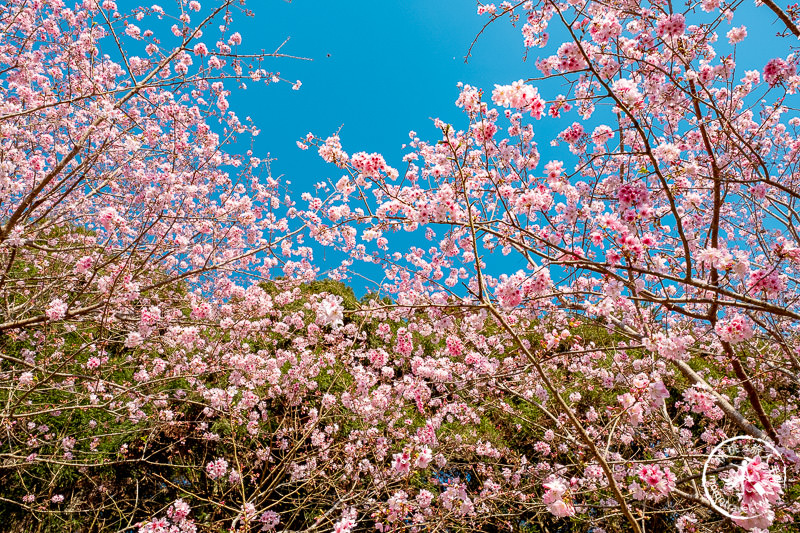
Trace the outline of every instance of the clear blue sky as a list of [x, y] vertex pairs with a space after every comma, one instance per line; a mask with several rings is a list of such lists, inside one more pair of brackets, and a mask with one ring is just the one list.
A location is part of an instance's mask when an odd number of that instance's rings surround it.
[[273, 49], [287, 37], [292, 37], [282, 52], [312, 58], [308, 62], [289, 59], [270, 60], [265, 68], [279, 71], [283, 77], [304, 83], [298, 92], [288, 84], [265, 86], [250, 83], [247, 92], [234, 91], [230, 101], [240, 116], [251, 116], [263, 131], [256, 141], [256, 154], [262, 156], [268, 152], [278, 160], [273, 165], [273, 175], [284, 174], [296, 192], [326, 177], [338, 178], [342, 171], [321, 161], [313, 149], [302, 153], [294, 143], [310, 131], [324, 137], [342, 127], [341, 135], [347, 151], [382, 151], [389, 163], [399, 167], [402, 144], [408, 141], [408, 131], [413, 129], [429, 139], [437, 136], [430, 118], [437, 117], [450, 121], [461, 121], [461, 111], [454, 106], [459, 80], [491, 90], [494, 83], [506, 83], [534, 74], [533, 61], [521, 62], [524, 51], [520, 34], [506, 23], [491, 26], [475, 47], [473, 56], [466, 65], [463, 58], [486, 18], [476, 16], [475, 2], [468, 0], [341, 1], [299, 0], [290, 3], [279, 0], [261, 0], [247, 4], [255, 13], [255, 18], [238, 17], [236, 25], [244, 37], [243, 49]]

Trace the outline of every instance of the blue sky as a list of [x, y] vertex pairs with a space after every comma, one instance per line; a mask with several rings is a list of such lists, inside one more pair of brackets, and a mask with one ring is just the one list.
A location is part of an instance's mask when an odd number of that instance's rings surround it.
[[534, 74], [533, 60], [523, 64], [522, 36], [506, 23], [491, 26], [479, 41], [468, 64], [463, 61], [470, 44], [486, 19], [478, 16], [472, 0], [341, 1], [299, 0], [290, 3], [279, 0], [263, 0], [247, 4], [256, 13], [254, 18], [239, 17], [235, 24], [244, 37], [243, 50], [264, 49], [270, 52], [287, 37], [291, 37], [283, 52], [311, 58], [312, 62], [289, 59], [271, 59], [265, 68], [280, 71], [282, 77], [302, 80], [302, 88], [294, 92], [289, 84], [264, 86], [252, 84], [245, 92], [235, 91], [229, 100], [240, 116], [251, 116], [262, 131], [255, 144], [256, 155], [263, 156], [268, 152], [278, 160], [273, 163], [273, 173], [291, 181], [296, 192], [326, 177], [338, 178], [342, 171], [321, 161], [313, 150], [301, 152], [294, 143], [310, 131], [324, 137], [340, 128], [346, 151], [381, 151], [389, 163], [399, 167], [402, 144], [408, 141], [409, 129], [431, 138], [437, 134], [430, 119], [435, 117], [458, 122], [462, 115], [454, 105], [459, 81], [491, 89], [494, 83], [505, 83]]

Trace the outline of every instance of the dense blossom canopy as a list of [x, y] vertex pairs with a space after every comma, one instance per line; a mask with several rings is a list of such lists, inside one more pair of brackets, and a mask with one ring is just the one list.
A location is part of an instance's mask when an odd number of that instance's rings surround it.
[[[736, 48], [759, 45], [739, 2], [535, 1], [478, 5], [488, 24], [513, 23], [536, 62], [536, 77], [484, 89], [461, 84], [454, 104], [465, 112], [462, 125], [433, 121], [440, 135], [427, 141], [413, 132], [401, 165], [391, 166], [394, 154], [348, 153], [339, 135], [308, 135], [297, 144], [315, 148], [336, 177], [291, 196], [244, 143], [259, 130], [230, 109], [227, 98], [237, 85], [285, 81], [263, 68], [270, 54], [249, 55], [233, 20], [244, 11], [234, 0], [180, 1], [122, 12], [112, 0], [10, 0], [0, 7], [0, 480], [0, 518], [18, 530], [178, 532], [207, 531], [556, 531], [713, 531], [783, 529], [799, 514], [800, 434], [799, 179], [798, 61], [791, 51], [798, 13], [767, 0], [750, 9], [776, 19], [785, 49], [772, 52], [756, 70], [736, 69]], [[381, 276], [360, 301], [344, 283], [362, 267]], [[344, 256], [324, 281], [313, 253], [321, 248]], [[760, 445], [740, 447], [728, 462], [717, 452], [734, 436]]]

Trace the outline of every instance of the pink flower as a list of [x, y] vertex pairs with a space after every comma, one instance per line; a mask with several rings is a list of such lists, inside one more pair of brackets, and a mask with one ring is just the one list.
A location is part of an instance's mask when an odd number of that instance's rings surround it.
[[145, 326], [151, 326], [156, 324], [161, 318], [161, 311], [159, 307], [153, 306], [148, 307], [150, 308], [143, 308], [140, 313], [141, 319], [141, 324]]
[[663, 333], [658, 333], [654, 336], [652, 341], [648, 341], [647, 344], [651, 350], [657, 352], [659, 356], [671, 360], [686, 360], [689, 348], [694, 344], [694, 340], [691, 336], [675, 334], [669, 337]]
[[265, 511], [258, 520], [262, 523], [262, 527], [261, 531], [267, 531], [275, 528], [280, 522], [280, 515], [274, 511]]
[[586, 67], [587, 65], [580, 47], [589, 43], [582, 43], [580, 45], [574, 42], [566, 42], [559, 47], [556, 56], [556, 65], [559, 71], [564, 72], [570, 72], [577, 71]]
[[726, 35], [731, 45], [734, 45], [744, 40], [747, 35], [747, 31], [745, 25], [740, 27], [735, 27], [728, 31]]
[[459, 96], [456, 102], [457, 107], [463, 108], [469, 113], [476, 113], [480, 111], [482, 107], [481, 102], [480, 91], [477, 89], [469, 85], [464, 85], [461, 89]]
[[680, 150], [675, 144], [671, 143], [663, 143], [656, 147], [654, 151], [654, 155], [660, 160], [668, 163], [673, 162], [679, 160], [680, 156]]
[[794, 64], [787, 63], [784, 59], [778, 58], [774, 58], [767, 63], [763, 70], [764, 80], [772, 87], [783, 81], [785, 81], [796, 72], [796, 68]]
[[418, 494], [416, 498], [416, 501], [421, 508], [425, 508], [429, 507], [432, 502], [434, 498], [433, 494], [429, 491], [423, 488]]
[[716, 405], [714, 398], [709, 392], [700, 389], [696, 387], [691, 387], [683, 393], [684, 400], [691, 406], [691, 411], [703, 414], [713, 420], [719, 420], [725, 415]]
[[662, 380], [650, 384], [648, 389], [651, 398], [654, 403], [660, 404], [660, 402], [670, 397], [670, 394]]
[[501, 283], [496, 287], [495, 292], [500, 306], [506, 309], [511, 309], [519, 305], [522, 301], [523, 294], [522, 287], [523, 276], [519, 273], [509, 277], [505, 275], [501, 275]]
[[762, 461], [760, 455], [752, 459], [747, 459], [725, 480], [726, 486], [739, 492], [741, 504], [741, 511], [736, 514], [744, 514], [747, 518], [733, 520], [739, 525], [748, 529], [759, 528], [765, 529], [769, 527], [774, 519], [773, 505], [778, 503], [783, 492], [782, 481], [779, 476], [771, 471], [768, 464]]
[[23, 372], [19, 377], [18, 381], [20, 385], [24, 387], [28, 387], [34, 384], [35, 380], [33, 372]]
[[697, 258], [700, 264], [710, 268], [723, 269], [729, 268], [733, 262], [733, 257], [731, 253], [724, 249], [709, 247], [702, 250], [697, 254]]
[[427, 446], [423, 446], [418, 455], [415, 464], [416, 468], [423, 469], [427, 468], [432, 460], [432, 451]]
[[604, 145], [607, 142], [614, 137], [614, 132], [609, 126], [605, 125], [601, 125], [596, 127], [593, 131], [591, 135], [591, 139], [594, 145], [597, 147]]
[[646, 185], [639, 181], [632, 183], [626, 183], [621, 186], [618, 193], [620, 208], [623, 209], [630, 207], [636, 208], [648, 205], [650, 197], [650, 195]]
[[606, 14], [596, 16], [592, 19], [589, 30], [594, 41], [599, 44], [605, 44], [611, 39], [619, 37], [622, 31], [622, 27], [615, 15], [606, 13]]
[[540, 97], [537, 89], [531, 86], [525, 84], [523, 80], [519, 80], [509, 85], [495, 85], [492, 95], [492, 101], [497, 105], [505, 107], [512, 107], [524, 111], [529, 111], [532, 116], [537, 119], [541, 118], [545, 109], [545, 101]]
[[747, 282], [748, 289], [755, 292], [764, 292], [768, 298], [773, 298], [778, 296], [785, 290], [786, 284], [784, 279], [776, 269], [761, 269], [751, 274]]
[[583, 126], [579, 123], [575, 122], [568, 128], [560, 133], [559, 137], [569, 144], [575, 144], [579, 142], [583, 137], [585, 133]]
[[143, 341], [142, 335], [137, 332], [130, 332], [127, 336], [124, 345], [127, 348], [133, 348], [137, 347], [141, 345]]
[[213, 316], [213, 310], [211, 306], [208, 302], [203, 302], [196, 305], [192, 308], [191, 317], [198, 319], [205, 319], [209, 318]]
[[128, 24], [125, 29], [125, 33], [129, 36], [135, 39], [137, 39], [141, 38], [141, 29], [136, 26], [132, 24]]
[[574, 506], [569, 502], [564, 499], [569, 487], [565, 479], [558, 477], [552, 477], [542, 485], [545, 490], [542, 500], [549, 512], [558, 517], [564, 517], [573, 516], [575, 512]]
[[734, 475], [728, 479], [728, 484], [736, 486], [742, 491], [742, 505], [747, 506], [755, 506], [765, 502], [775, 503], [782, 493], [781, 481], [770, 470], [768, 464], [762, 461], [759, 455], [753, 459], [744, 461]]
[[325, 140], [323, 144], [319, 147], [318, 152], [324, 161], [336, 163], [338, 165], [342, 166], [349, 158], [347, 153], [343, 151], [338, 135], [333, 135]]
[[737, 344], [745, 340], [752, 338], [754, 334], [751, 321], [745, 317], [739, 314], [735, 314], [717, 322], [715, 326], [715, 331], [722, 341], [728, 342], [732, 344]]
[[693, 533], [697, 531], [697, 526], [698, 520], [696, 516], [692, 513], [683, 515], [676, 520], [676, 526], [678, 533]]
[[355, 525], [354, 521], [350, 519], [342, 519], [334, 524], [333, 533], [349, 533]]
[[659, 465], [646, 465], [641, 468], [639, 472], [639, 477], [645, 484], [646, 489], [644, 494], [647, 499], [651, 499], [655, 501], [661, 500], [671, 492], [675, 487], [675, 476], [668, 467], [661, 468]]
[[209, 462], [206, 467], [206, 470], [209, 476], [213, 480], [215, 480], [225, 476], [228, 468], [228, 462], [223, 458], [218, 458], [213, 461]]
[[62, 319], [65, 317], [68, 309], [68, 304], [61, 300], [57, 298], [50, 302], [50, 303], [45, 311], [45, 314], [49, 320], [54, 321]]
[[396, 352], [407, 357], [411, 355], [414, 346], [412, 334], [405, 328], [399, 328], [397, 334], [395, 348]]
[[464, 485], [457, 480], [448, 484], [448, 487], [439, 497], [444, 508], [451, 511], [460, 516], [466, 516], [474, 514], [474, 504], [468, 494]]
[[633, 108], [639, 108], [643, 103], [643, 97], [635, 81], [625, 78], [614, 81], [612, 87], [614, 94], [627, 106]]
[[106, 231], [110, 231], [113, 226], [119, 222], [120, 218], [115, 208], [111, 207], [107, 207], [98, 211], [98, 216], [97, 221]]
[[328, 295], [320, 302], [317, 308], [317, 323], [321, 326], [326, 326], [337, 327], [343, 325], [343, 315], [342, 298], [338, 296]]
[[484, 120], [472, 125], [471, 128], [473, 135], [478, 143], [484, 144], [492, 139], [498, 130], [497, 126], [492, 122], [485, 120]]
[[186, 519], [191, 509], [188, 503], [181, 499], [175, 501], [167, 512], [168, 517], [176, 522], [180, 522]]
[[448, 353], [454, 357], [458, 357], [462, 355], [463, 351], [463, 344], [458, 336], [450, 335], [445, 340]]
[[411, 466], [411, 457], [409, 451], [403, 451], [402, 453], [398, 453], [393, 455], [394, 460], [393, 465], [394, 470], [401, 476], [405, 476], [409, 474]]
[[636, 399], [631, 393], [626, 393], [617, 397], [622, 409], [628, 416], [630, 423], [633, 427], [639, 426], [643, 422], [644, 410], [643, 406]]
[[673, 37], [683, 35], [686, 25], [684, 15], [677, 13], [661, 18], [656, 25], [656, 34], [660, 37]]
[[84, 274], [90, 270], [92, 266], [94, 261], [91, 256], [86, 256], [79, 258], [75, 265], [74, 270], [76, 274]]
[[363, 175], [373, 177], [378, 176], [381, 171], [388, 171], [390, 167], [387, 166], [382, 155], [375, 153], [369, 154], [365, 152], [359, 152], [352, 155], [351, 160], [351, 165]]
[[561, 161], [549, 161], [545, 166], [546, 175], [548, 179], [553, 180], [559, 177], [563, 174], [564, 170], [564, 163]]
[[550, 513], [557, 517], [569, 517], [575, 515], [575, 509], [571, 504], [566, 502], [562, 500], [555, 500], [547, 505], [547, 508]]
[[800, 447], [800, 418], [794, 416], [783, 423], [777, 431], [780, 444], [787, 448], [792, 449]]

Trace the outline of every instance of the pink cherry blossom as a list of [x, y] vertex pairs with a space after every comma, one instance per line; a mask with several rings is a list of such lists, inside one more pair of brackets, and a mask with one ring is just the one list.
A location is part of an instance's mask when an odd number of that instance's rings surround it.
[[715, 326], [715, 330], [720, 339], [731, 344], [735, 344], [752, 338], [754, 334], [752, 326], [752, 322], [742, 315], [737, 314], [718, 322]]
[[68, 304], [61, 299], [57, 298], [50, 302], [45, 312], [46, 315], [49, 320], [54, 321], [63, 319], [66, 315], [68, 308]]
[[747, 36], [747, 30], [745, 26], [741, 26], [739, 27], [735, 27], [728, 31], [726, 35], [731, 45], [735, 45], [743, 41]]
[[683, 34], [686, 26], [685, 19], [683, 15], [679, 13], [676, 13], [671, 15], [662, 17], [658, 22], [656, 26], [656, 32], [659, 37], [675, 37]]
[[319, 324], [336, 327], [342, 325], [343, 317], [342, 298], [330, 295], [322, 300], [319, 304], [317, 312], [317, 320]]
[[[270, 53], [258, 53], [238, 20], [263, 6], [185, 1], [163, 7], [90, 0], [74, 3], [9, 0], [0, 7], [0, 322], [3, 341], [4, 490], [10, 528], [100, 527], [152, 533], [230, 530], [425, 531], [503, 531], [533, 524], [642, 532], [672, 527], [687, 532], [722, 524], [724, 516], [695, 491], [713, 448], [740, 434], [774, 444], [789, 471], [797, 471], [800, 436], [796, 395], [798, 307], [797, 165], [800, 160], [797, 60], [790, 40], [743, 26], [758, 17], [774, 19], [779, 35], [800, 36], [791, 12], [773, 2], [750, 6], [706, 0], [690, 6], [585, 1], [478, 3], [488, 31], [517, 33], [536, 72], [487, 86], [457, 84], [454, 108], [409, 133], [402, 153], [378, 153], [335, 133], [302, 135], [299, 155], [327, 161], [331, 174], [292, 184], [272, 168], [257, 138], [261, 124], [237, 113], [245, 86], [283, 84], [300, 89], [291, 59], [277, 71]], [[750, 530], [791, 524], [800, 509], [780, 498], [797, 493], [797, 480], [749, 455], [718, 473], [732, 499], [734, 522]], [[386, 130], [385, 113], [374, 116], [374, 131]], [[325, 103], [335, 115], [342, 102]]]
[[771, 86], [774, 86], [781, 82], [786, 81], [789, 77], [794, 75], [796, 71], [795, 65], [788, 62], [781, 58], [773, 58], [764, 66], [763, 71], [764, 80]]
[[206, 464], [206, 470], [210, 479], [215, 480], [225, 476], [228, 470], [228, 462], [223, 458], [218, 458]]

